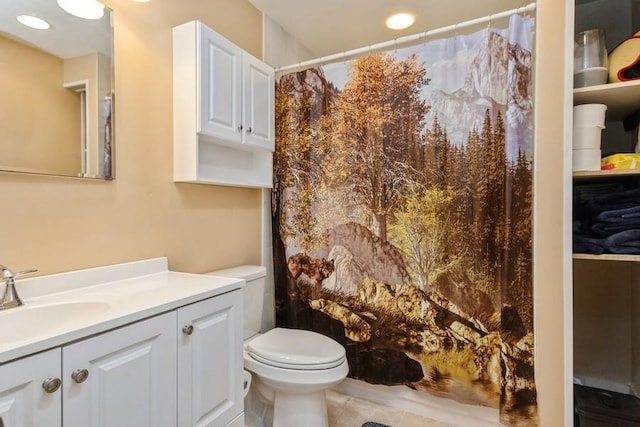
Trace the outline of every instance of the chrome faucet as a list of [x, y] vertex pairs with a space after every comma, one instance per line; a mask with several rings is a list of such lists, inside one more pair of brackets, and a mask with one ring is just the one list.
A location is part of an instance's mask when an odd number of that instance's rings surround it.
[[1, 275], [0, 280], [4, 281], [6, 286], [4, 294], [0, 302], [0, 310], [2, 310], [17, 307], [23, 304], [22, 300], [19, 297], [15, 288], [15, 277], [36, 272], [38, 270], [28, 270], [15, 273], [3, 265], [0, 265], [0, 271]]

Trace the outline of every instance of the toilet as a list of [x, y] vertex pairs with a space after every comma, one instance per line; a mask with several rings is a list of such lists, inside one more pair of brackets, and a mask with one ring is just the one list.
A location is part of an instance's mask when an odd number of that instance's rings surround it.
[[266, 268], [259, 266], [239, 266], [206, 274], [211, 275], [244, 279], [247, 283], [243, 294], [244, 364], [245, 370], [251, 373], [251, 389], [248, 398], [257, 398], [265, 407], [262, 415], [268, 426], [271, 418], [274, 427], [328, 427], [328, 420], [325, 396], [325, 390], [338, 384], [345, 379], [348, 373], [348, 364], [344, 347], [332, 339], [321, 334], [310, 331], [294, 329], [276, 328], [260, 333], [261, 328], [266, 274]]

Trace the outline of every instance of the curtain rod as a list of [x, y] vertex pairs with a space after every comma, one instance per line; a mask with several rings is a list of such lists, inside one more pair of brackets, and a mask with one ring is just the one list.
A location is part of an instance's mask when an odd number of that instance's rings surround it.
[[498, 20], [516, 14], [529, 12], [536, 9], [536, 3], [534, 2], [525, 6], [474, 19], [428, 31], [412, 35], [402, 37], [392, 40], [371, 45], [366, 47], [354, 49], [340, 53], [334, 54], [281, 67], [274, 69], [278, 73], [303, 69], [320, 64], [348, 58], [354, 56], [405, 44], [417, 40], [426, 39], [431, 36], [458, 30], [463, 28], [482, 24], [489, 23], [493, 20]]

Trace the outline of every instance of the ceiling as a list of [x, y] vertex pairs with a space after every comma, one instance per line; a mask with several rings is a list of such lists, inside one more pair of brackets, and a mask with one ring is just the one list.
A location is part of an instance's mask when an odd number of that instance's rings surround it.
[[[63, 59], [79, 56], [89, 53], [99, 52], [110, 56], [111, 48], [111, 35], [110, 12], [105, 8], [105, 16], [98, 20], [88, 20], [75, 17], [64, 11], [58, 6], [55, 0], [0, 0], [0, 35], [5, 35], [41, 49]], [[17, 22], [16, 17], [22, 14], [33, 15], [46, 20], [51, 24], [51, 28], [47, 30], [37, 30], [29, 28]]]
[[[496, 13], [525, 6], [532, 1], [525, 0], [345, 0], [248, 0], [256, 7], [278, 24], [294, 38], [308, 49], [313, 56], [320, 57], [395, 39], [402, 36], [420, 33]], [[416, 23], [406, 30], [394, 31], [386, 28], [384, 22], [389, 15], [398, 12], [410, 12], [416, 14]]]

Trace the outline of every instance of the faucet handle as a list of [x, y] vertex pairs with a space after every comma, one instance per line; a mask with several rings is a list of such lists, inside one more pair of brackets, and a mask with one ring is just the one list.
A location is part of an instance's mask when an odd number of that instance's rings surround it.
[[33, 273], [37, 272], [37, 269], [31, 269], [18, 272], [15, 272], [15, 273], [5, 266], [4, 265], [0, 265], [0, 269], [2, 276], [0, 280], [5, 280], [3, 281], [9, 282], [13, 281], [16, 277]]
[[16, 277], [30, 274], [34, 273], [38, 271], [37, 269], [27, 269], [29, 270], [25, 270], [13, 273], [14, 277]]

